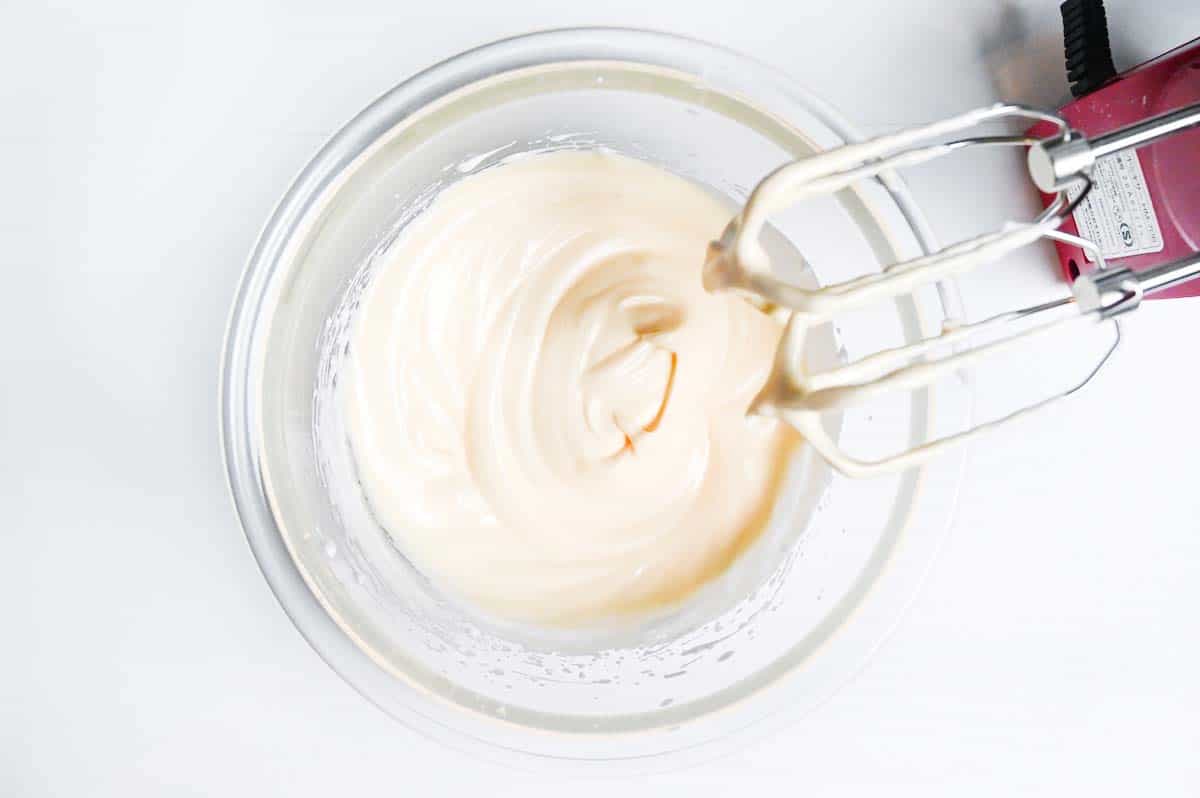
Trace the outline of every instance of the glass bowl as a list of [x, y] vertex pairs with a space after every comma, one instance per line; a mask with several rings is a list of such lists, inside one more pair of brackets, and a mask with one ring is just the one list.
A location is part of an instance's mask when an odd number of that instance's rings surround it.
[[[908, 605], [949, 524], [962, 467], [962, 453], [893, 477], [854, 482], [835, 475], [804, 446], [796, 453], [767, 530], [730, 569], [687, 601], [639, 624], [570, 634], [484, 622], [436, 593], [374, 523], [362, 499], [333, 398], [348, 319], [379, 253], [445, 186], [514, 154], [568, 148], [604, 148], [657, 164], [738, 202], [765, 173], [789, 160], [857, 137], [836, 112], [777, 72], [720, 47], [660, 33], [612, 29], [580, 29], [531, 34], [469, 51], [417, 75], [376, 100], [332, 138], [297, 178], [263, 229], [233, 304], [222, 369], [222, 436], [232, 495], [254, 555], [287, 614], [322, 657], [363, 695], [408, 725], [459, 748], [508, 759], [639, 768], [670, 766], [719, 753], [815, 707], [860, 667]], [[901, 181], [867, 183], [779, 215], [770, 234], [788, 239], [809, 262], [781, 265], [789, 279], [816, 285], [840, 280], [933, 248], [932, 236]], [[965, 425], [970, 416], [970, 384], [956, 380], [829, 419], [830, 428], [851, 452], [868, 455], [910, 446]], [[952, 284], [823, 330], [807, 354], [819, 366], [917, 337], [959, 312]]]

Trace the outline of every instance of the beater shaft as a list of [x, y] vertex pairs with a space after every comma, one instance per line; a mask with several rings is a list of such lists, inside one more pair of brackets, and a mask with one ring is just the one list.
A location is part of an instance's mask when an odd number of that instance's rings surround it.
[[1031, 177], [1036, 186], [1045, 193], [1054, 193], [1063, 190], [1089, 173], [1097, 160], [1121, 151], [1142, 146], [1171, 135], [1200, 125], [1200, 102], [1174, 110], [1090, 139], [1076, 132], [1067, 137], [1035, 142], [1028, 151], [1028, 166]]
[[1138, 307], [1143, 297], [1200, 277], [1200, 252], [1138, 273], [1127, 268], [1112, 268], [1079, 276], [1073, 286], [1076, 300], [1082, 313], [1097, 312], [1102, 319], [1109, 319], [1134, 310]]

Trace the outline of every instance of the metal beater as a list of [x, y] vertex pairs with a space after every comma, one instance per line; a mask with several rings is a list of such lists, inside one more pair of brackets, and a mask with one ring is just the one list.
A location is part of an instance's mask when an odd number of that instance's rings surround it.
[[[733, 289], [752, 294], [792, 311], [773, 374], [755, 404], [754, 411], [780, 417], [799, 428], [816, 450], [843, 473], [857, 478], [917, 465], [957, 442], [1035, 410], [1084, 387], [1107, 361], [1120, 342], [1119, 316], [1137, 309], [1144, 297], [1200, 277], [1200, 252], [1142, 271], [1108, 266], [1097, 244], [1057, 228], [1092, 191], [1092, 169], [1099, 158], [1145, 145], [1200, 124], [1200, 104], [1190, 105], [1090, 139], [1057, 115], [1014, 104], [1000, 104], [927, 125], [844, 146], [786, 165], [767, 177], [754, 189], [743, 211], [711, 247], [703, 278], [710, 290]], [[1010, 223], [1000, 230], [962, 241], [929, 255], [893, 264], [880, 272], [811, 291], [788, 284], [773, 276], [757, 240], [768, 215], [810, 196], [839, 191], [862, 179], [889, 182], [897, 169], [927, 162], [971, 147], [1010, 146], [1027, 148], [1027, 166], [1034, 185], [1055, 199], [1031, 222]], [[820, 421], [822, 414], [857, 405], [888, 391], [914, 390], [1037, 335], [1080, 320], [1112, 323], [1114, 341], [1096, 367], [1076, 386], [997, 419], [879, 460], [857, 460], [842, 450]], [[1072, 296], [966, 324], [951, 320], [941, 335], [877, 353], [822, 373], [806, 374], [798, 363], [806, 331], [858, 306], [909, 294], [920, 286], [976, 268], [1040, 239], [1064, 240], [1089, 252], [1097, 268], [1073, 281]], [[1054, 131], [1045, 136], [1007, 135], [951, 138], [982, 124], [1008, 119], [1050, 123]], [[997, 340], [978, 343], [987, 335], [1012, 329]]]

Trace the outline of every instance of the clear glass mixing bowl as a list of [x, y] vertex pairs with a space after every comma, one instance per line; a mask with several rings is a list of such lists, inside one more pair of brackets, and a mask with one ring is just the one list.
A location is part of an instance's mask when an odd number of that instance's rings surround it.
[[[961, 453], [895, 477], [863, 481], [840, 479], [803, 446], [789, 467], [786, 490], [764, 535], [721, 577], [688, 602], [638, 626], [571, 636], [484, 624], [438, 595], [375, 525], [355, 488], [353, 469], [331, 400], [348, 316], [378, 252], [444, 187], [515, 152], [602, 147], [658, 164], [737, 201], [769, 170], [792, 159], [857, 137], [839, 115], [781, 74], [725, 49], [669, 35], [632, 30], [588, 29], [540, 33], [488, 45], [435, 66], [383, 95], [343, 128], [300, 174], [271, 217], [252, 253], [232, 310], [223, 365], [221, 432], [233, 497], [254, 554], [283, 607], [320, 655], [362, 694], [415, 729], [459, 747], [496, 756], [590, 763], [596, 767], [672, 765], [711, 755], [811, 709], [862, 666], [910, 601], [948, 525], [961, 471]], [[780, 215], [771, 234], [786, 237], [809, 263], [785, 265], [791, 279], [828, 284], [920, 252], [934, 243], [901, 182], [869, 183]], [[971, 409], [969, 384], [954, 381], [829, 419], [843, 445], [859, 454], [898, 449], [964, 425]], [[958, 312], [952, 285], [827, 329], [808, 354], [825, 365], [912, 338]]]

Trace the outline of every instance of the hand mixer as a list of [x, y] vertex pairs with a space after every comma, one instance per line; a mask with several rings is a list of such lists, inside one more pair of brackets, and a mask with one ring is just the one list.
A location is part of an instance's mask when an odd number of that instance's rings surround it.
[[[860, 477], [916, 466], [951, 445], [1036, 410], [1083, 387], [1107, 361], [1121, 340], [1118, 317], [1136, 309], [1148, 295], [1200, 293], [1200, 251], [1158, 262], [1109, 265], [1116, 258], [1105, 244], [1077, 234], [1068, 228], [1083, 223], [1076, 211], [1091, 197], [1099, 179], [1120, 180], [1111, 170], [1128, 168], [1130, 153], [1200, 124], [1200, 40], [1163, 57], [1184, 71], [1194, 102], [1090, 137], [1067, 119], [1080, 114], [1069, 106], [1057, 115], [1010, 103], [967, 112], [949, 119], [829, 150], [786, 165], [768, 176], [753, 190], [742, 212], [710, 248], [703, 273], [706, 288], [743, 291], [792, 311], [771, 376], [751, 410], [778, 417], [795, 426], [824, 458], [845, 475]], [[927, 255], [890, 265], [882, 271], [810, 291], [772, 276], [768, 257], [758, 240], [769, 215], [809, 197], [839, 191], [863, 179], [894, 180], [895, 169], [921, 164], [971, 147], [1026, 147], [1028, 175], [1049, 203], [1032, 222], [1010, 222], [997, 231], [964, 240]], [[920, 389], [949, 374], [1063, 326], [1091, 322], [1111, 323], [1114, 334], [1111, 346], [1085, 379], [1070, 389], [980, 425], [879, 460], [856, 459], [842, 450], [821, 421], [823, 414], [864, 403], [887, 392]], [[940, 335], [876, 353], [825, 372], [806, 373], [802, 353], [807, 331], [852, 309], [909, 294], [921, 286], [974, 269], [1041, 239], [1056, 241], [1073, 280], [1072, 296], [973, 322], [948, 321]], [[1071, 24], [1096, 23], [1089, 13], [1100, 4], [1073, 0], [1063, 5], [1071, 77], [1079, 83], [1096, 52], [1081, 52], [1088, 38], [1072, 33]], [[987, 123], [1009, 118], [1035, 124], [1025, 135], [959, 135]], [[1130, 223], [1109, 224], [1120, 247], [1136, 237]], [[1194, 165], [1200, 149], [1200, 132], [1186, 137], [1186, 154]], [[1173, 176], [1194, 191], [1200, 180], [1199, 172]], [[1085, 273], [1078, 266], [1077, 254], [1094, 263], [1095, 269]], [[1200, 220], [1188, 217], [1187, 228], [1194, 230]], [[1092, 233], [1100, 222], [1085, 218]], [[1106, 169], [1116, 157], [1126, 161]], [[1134, 190], [1115, 185], [1116, 192]]]

